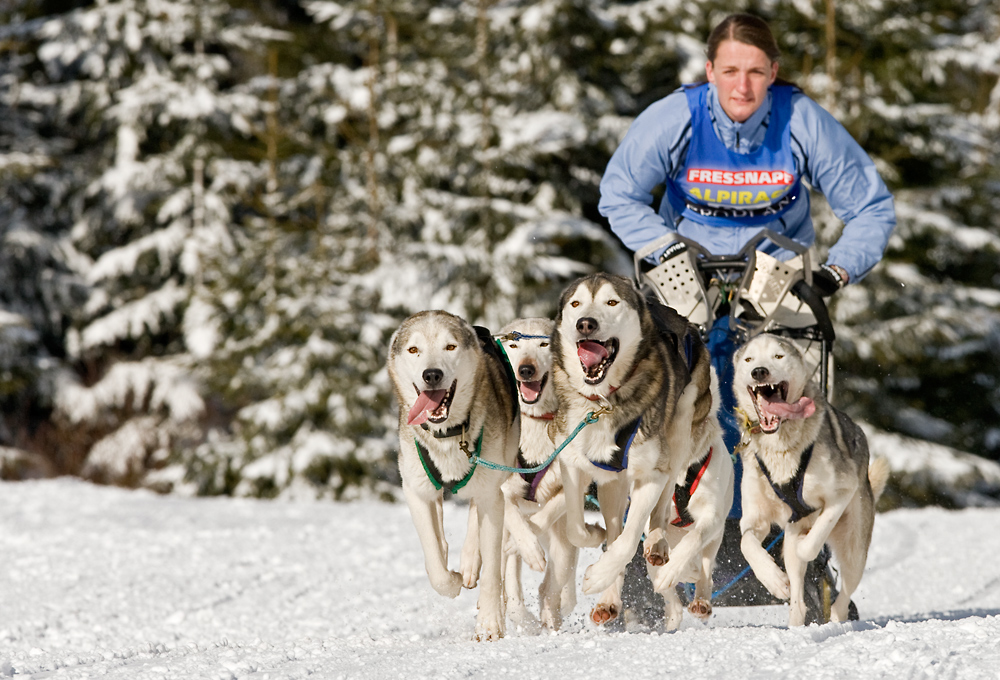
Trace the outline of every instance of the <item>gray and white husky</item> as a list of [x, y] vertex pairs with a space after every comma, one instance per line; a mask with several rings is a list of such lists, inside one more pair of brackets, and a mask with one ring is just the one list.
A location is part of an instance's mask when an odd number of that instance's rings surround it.
[[[810, 382], [802, 354], [792, 342], [776, 335], [758, 334], [735, 353], [734, 391], [737, 401], [748, 422], [743, 441], [741, 550], [758, 579], [775, 597], [790, 602], [789, 626], [805, 624], [804, 580], [806, 567], [828, 542], [839, 565], [842, 586], [831, 610], [831, 619], [839, 623], [848, 619], [850, 599], [862, 578], [873, 528], [876, 502], [887, 481], [890, 469], [885, 458], [869, 462], [868, 444], [862, 430], [846, 415], [829, 404], [816, 385]], [[786, 572], [782, 571], [762, 545], [773, 523], [784, 529], [783, 556]]]
[[584, 523], [584, 495], [591, 479], [598, 484], [598, 498], [606, 527], [607, 551], [584, 572], [583, 589], [586, 594], [602, 593], [590, 617], [598, 625], [614, 619], [622, 611], [621, 593], [624, 571], [646, 529], [662, 538], [646, 542], [644, 553], [650, 565], [668, 563], [668, 541], [663, 537], [667, 513], [662, 511], [673, 494], [675, 482], [719, 440], [721, 433], [716, 414], [718, 400], [712, 397], [712, 373], [707, 350], [688, 322], [667, 307], [654, 308], [660, 317], [659, 328], [645, 299], [629, 279], [609, 274], [594, 274], [574, 281], [562, 294], [556, 319], [553, 374], [560, 404], [556, 422], [560, 442], [591, 414], [597, 415], [597, 422], [584, 426], [560, 454], [567, 511], [567, 536], [578, 547], [598, 546], [606, 536]]
[[[509, 474], [470, 463], [474, 451], [481, 459], [512, 467], [517, 456], [520, 427], [517, 403], [503, 358], [486, 329], [476, 329], [461, 318], [442, 311], [427, 311], [410, 316], [392, 336], [387, 366], [399, 406], [400, 468], [403, 490], [424, 553], [425, 565], [432, 587], [443, 596], [456, 597], [462, 588], [480, 587], [475, 640], [494, 640], [504, 636], [501, 566], [504, 512], [501, 486]], [[470, 502], [468, 531], [461, 555], [460, 573], [448, 570], [448, 552], [443, 523], [443, 488]]]

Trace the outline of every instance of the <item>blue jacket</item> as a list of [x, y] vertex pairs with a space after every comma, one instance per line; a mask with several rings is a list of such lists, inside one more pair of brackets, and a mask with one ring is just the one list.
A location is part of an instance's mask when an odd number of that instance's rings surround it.
[[[708, 226], [681, 215], [666, 197], [660, 203], [658, 214], [652, 207], [654, 189], [674, 179], [683, 166], [691, 136], [691, 117], [686, 94], [679, 90], [652, 104], [636, 118], [609, 163], [602, 181], [599, 209], [623, 243], [634, 252], [672, 231], [695, 241], [716, 255], [733, 254], [763, 228], [768, 228], [808, 247], [815, 242], [808, 193], [804, 191], [793, 207], [771, 223], [749, 225]], [[868, 155], [833, 117], [809, 97], [797, 91], [792, 97], [790, 142], [798, 176], [811, 187], [823, 193], [837, 217], [845, 223], [841, 237], [829, 251], [827, 262], [845, 268], [852, 283], [861, 280], [880, 260], [896, 223], [893, 199]], [[764, 142], [773, 94], [745, 123], [734, 123], [721, 108], [714, 85], [709, 84], [707, 100], [716, 133], [728, 149], [744, 154], [754, 151]], [[767, 252], [786, 260], [794, 254], [769, 245]], [[659, 252], [649, 256], [655, 262]]]

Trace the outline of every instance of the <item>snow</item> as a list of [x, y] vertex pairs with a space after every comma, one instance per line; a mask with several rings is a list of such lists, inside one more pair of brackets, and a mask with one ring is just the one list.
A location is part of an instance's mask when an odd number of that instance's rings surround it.
[[[163, 679], [168, 678], [448, 678], [517, 676], [523, 678], [583, 677], [597, 669], [612, 669], [621, 678], [995, 678], [1000, 660], [1000, 572], [994, 559], [1000, 549], [1000, 509], [906, 509], [878, 515], [866, 574], [855, 597], [862, 621], [787, 629], [785, 607], [719, 608], [707, 626], [686, 617], [678, 633], [600, 631], [584, 619], [595, 598], [584, 596], [560, 633], [535, 635], [509, 628], [507, 638], [495, 643], [472, 643], [477, 591], [464, 591], [455, 601], [439, 597], [428, 584], [418, 543], [405, 504], [292, 502], [170, 496], [98, 486], [67, 478], [0, 485], [0, 677]], [[444, 510], [452, 564], [457, 564], [466, 508], [449, 502]], [[533, 608], [537, 574], [526, 573], [526, 593]], [[583, 567], [595, 560], [597, 551], [587, 550], [580, 561]]]

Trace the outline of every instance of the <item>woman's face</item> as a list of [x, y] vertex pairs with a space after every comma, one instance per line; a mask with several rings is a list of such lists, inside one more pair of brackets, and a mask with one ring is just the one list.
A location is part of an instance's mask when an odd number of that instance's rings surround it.
[[756, 47], [733, 40], [725, 40], [719, 44], [714, 62], [710, 61], [706, 63], [706, 72], [709, 82], [716, 84], [720, 102], [724, 111], [734, 122], [744, 122], [764, 103], [769, 86], [776, 80], [779, 67], [778, 62], [772, 62], [765, 52]]

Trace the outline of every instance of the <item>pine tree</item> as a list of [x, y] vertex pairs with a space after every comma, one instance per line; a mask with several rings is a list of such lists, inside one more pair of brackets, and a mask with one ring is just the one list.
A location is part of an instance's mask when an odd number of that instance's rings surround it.
[[377, 313], [378, 299], [366, 281], [373, 264], [369, 194], [363, 187], [365, 147], [350, 132], [367, 118], [367, 104], [354, 95], [366, 87], [367, 72], [324, 62], [282, 81], [273, 76], [246, 86], [262, 105], [248, 116], [248, 124], [268, 152], [255, 166], [254, 180], [240, 187], [244, 206], [234, 228], [234, 252], [212, 260], [213, 277], [196, 300], [216, 321], [216, 340], [204, 359], [205, 383], [233, 418], [231, 428], [215, 428], [207, 441], [184, 459], [187, 473], [200, 492], [273, 497], [279, 493], [343, 499], [380, 486], [375, 481], [392, 477], [385, 433], [392, 419], [378, 416], [389, 411], [384, 386], [370, 384], [383, 365], [382, 352], [391, 331], [390, 319]]
[[204, 412], [202, 396], [192, 376], [184, 319], [188, 298], [201, 281], [203, 254], [229, 248], [227, 197], [213, 192], [213, 160], [227, 157], [225, 143], [238, 136], [239, 100], [227, 97], [236, 56], [259, 40], [280, 37], [274, 32], [247, 25], [226, 3], [182, 0], [152, 4], [139, 0], [97, 1], [93, 5], [38, 22], [32, 34], [52, 87], [71, 99], [90, 136], [78, 137], [79, 157], [87, 158], [87, 169], [75, 168], [88, 182], [66, 197], [72, 209], [70, 243], [82, 256], [73, 264], [93, 290], [87, 302], [72, 311], [73, 325], [64, 338], [68, 364], [56, 382], [54, 421], [77, 448], [66, 463], [92, 477], [137, 484], [148, 467], [162, 464], [178, 440], [199, 437], [197, 420]]
[[86, 135], [84, 119], [79, 115], [79, 91], [46, 81], [46, 63], [34, 52], [39, 44], [35, 34], [40, 25], [33, 2], [5, 2], [0, 12], [0, 168], [4, 199], [0, 204], [0, 277], [5, 283], [0, 298], [0, 478], [25, 478], [62, 471], [64, 461], [57, 457], [47, 458], [40, 453], [59, 443], [47, 421], [51, 412], [55, 378], [64, 366], [63, 339], [70, 323], [70, 314], [87, 299], [88, 287], [75, 269], [80, 256], [66, 239], [73, 221], [67, 208], [68, 197], [83, 184], [76, 174], [82, 165], [73, 161], [78, 138]]

